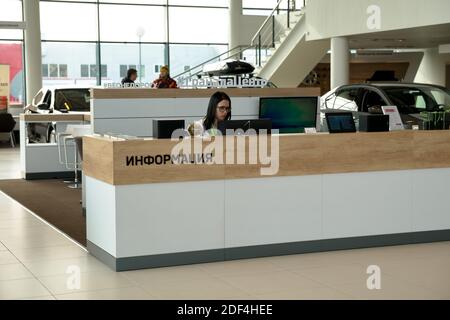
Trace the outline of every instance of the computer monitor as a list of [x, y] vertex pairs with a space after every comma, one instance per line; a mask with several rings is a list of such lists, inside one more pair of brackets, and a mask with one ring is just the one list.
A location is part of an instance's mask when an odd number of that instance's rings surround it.
[[170, 139], [172, 136], [172, 134], [175, 130], [180, 129], [184, 129], [185, 127], [185, 120], [183, 119], [154, 119], [153, 122], [153, 136], [154, 138], [163, 139]]
[[280, 133], [304, 133], [306, 128], [315, 128], [319, 130], [318, 125], [320, 124], [319, 97], [270, 97], [260, 98], [259, 114], [259, 118], [268, 118], [272, 120], [272, 129], [278, 129]]
[[241, 129], [244, 133], [250, 129], [254, 129], [258, 135], [260, 132], [260, 130], [266, 130], [266, 134], [270, 134], [272, 127], [272, 123], [271, 119], [243, 119], [241, 120], [232, 120], [220, 121], [218, 124], [218, 130], [221, 131], [222, 135], [227, 135], [227, 130], [231, 130], [235, 131]]
[[355, 122], [353, 116], [352, 112], [335, 112], [331, 113], [326, 113], [325, 115], [328, 128], [329, 132], [332, 133], [356, 132]]

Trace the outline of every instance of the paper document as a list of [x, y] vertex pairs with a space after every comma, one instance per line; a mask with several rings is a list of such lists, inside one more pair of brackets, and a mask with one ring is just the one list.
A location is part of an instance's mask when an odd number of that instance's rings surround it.
[[400, 114], [399, 114], [397, 106], [382, 106], [382, 110], [384, 115], [389, 115], [389, 130], [391, 131], [400, 130], [404, 130], [403, 122], [402, 122]]

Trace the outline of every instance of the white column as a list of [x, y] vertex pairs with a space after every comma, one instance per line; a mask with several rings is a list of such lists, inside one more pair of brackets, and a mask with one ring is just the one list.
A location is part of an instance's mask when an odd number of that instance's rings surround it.
[[439, 52], [438, 48], [429, 48], [431, 49], [426, 49], [415, 78], [413, 82], [432, 84], [444, 86], [446, 85], [446, 62], [443, 56]]
[[[240, 24], [242, 17], [242, 0], [229, 0], [229, 50], [230, 50], [240, 45]], [[232, 54], [232, 52], [229, 53]]]
[[24, 20], [26, 24], [25, 35], [25, 59], [26, 81], [27, 103], [30, 103], [33, 97], [42, 86], [42, 66], [41, 45], [40, 22], [39, 0], [23, 0]]
[[331, 39], [331, 64], [330, 68], [331, 70], [330, 74], [331, 90], [339, 86], [344, 85], [349, 83], [349, 66], [350, 54], [349, 50], [348, 39], [343, 37], [337, 37]]

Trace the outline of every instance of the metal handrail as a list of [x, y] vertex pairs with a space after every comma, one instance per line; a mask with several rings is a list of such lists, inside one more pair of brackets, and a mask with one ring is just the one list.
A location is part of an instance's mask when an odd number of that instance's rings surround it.
[[265, 20], [261, 26], [255, 34], [251, 41], [251, 45], [254, 45], [254, 42], [257, 37], [258, 37], [262, 30], [270, 19], [274, 16], [274, 12], [278, 10], [279, 10], [279, 6], [283, 0], [279, 0], [277, 3], [277, 4], [273, 10], [272, 10], [270, 14]]
[[[256, 48], [255, 57], [256, 55], [256, 66], [261, 67], [262, 65], [261, 56], [261, 52], [262, 48], [270, 47], [275, 48], [276, 41], [279, 34], [280, 33], [276, 33], [275, 24], [276, 26], [275, 13], [279, 14], [281, 10], [285, 10], [286, 14], [287, 28], [291, 28], [291, 20], [290, 16], [291, 12], [297, 11], [296, 1], [290, 2], [293, 0], [287, 0], [287, 5], [286, 9], [280, 9], [280, 5], [285, 0], [279, 0], [277, 4], [270, 14], [265, 20], [251, 40], [251, 45]], [[304, 8], [306, 4], [306, 0], [303, 0], [303, 4], [302, 8]], [[270, 22], [272, 26], [270, 29], [266, 28], [269, 24]], [[269, 32], [269, 39], [266, 39], [267, 32]], [[298, 10], [301, 11], [302, 9]]]

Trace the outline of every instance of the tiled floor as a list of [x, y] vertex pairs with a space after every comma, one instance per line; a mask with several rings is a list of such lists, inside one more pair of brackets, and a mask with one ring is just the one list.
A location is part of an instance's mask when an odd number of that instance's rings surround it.
[[[0, 192], [0, 299], [450, 299], [450, 242], [365, 249], [244, 260], [115, 273], [92, 257], [82, 248], [40, 220], [4, 194]], [[0, 179], [19, 178], [18, 150], [0, 148]], [[366, 283], [369, 276], [366, 272], [369, 265], [378, 265], [381, 269], [381, 290], [368, 290]]]
[[19, 147], [14, 148], [10, 148], [9, 143], [4, 141], [0, 141], [0, 179], [17, 179], [21, 177], [20, 170], [20, 156]]

